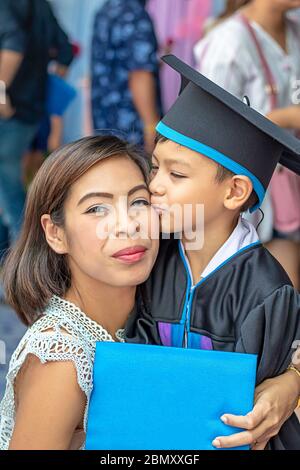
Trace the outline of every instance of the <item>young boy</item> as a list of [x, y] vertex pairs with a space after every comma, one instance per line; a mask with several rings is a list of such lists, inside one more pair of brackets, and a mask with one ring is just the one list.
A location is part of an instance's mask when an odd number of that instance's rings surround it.
[[[146, 317], [127, 323], [127, 342], [154, 342], [169, 346], [258, 354], [257, 385], [267, 378], [282, 374], [291, 362], [293, 341], [300, 338], [300, 297], [282, 267], [262, 245], [253, 226], [240, 216], [242, 212], [259, 208], [273, 173], [278, 162], [300, 174], [300, 142], [265, 118], [173, 56], [167, 56], [163, 60], [182, 75], [182, 91], [176, 102], [157, 127], [158, 135], [153, 157], [153, 172], [151, 184], [152, 202], [160, 214], [162, 233], [182, 234], [181, 241], [172, 236], [170, 240], [162, 239], [159, 255], [150, 279], [145, 287], [147, 302], [155, 325]], [[300, 425], [294, 413], [281, 429], [280, 434], [269, 442], [272, 449], [298, 449], [300, 441]], [[204, 244], [198, 249], [191, 249], [190, 236], [196, 227], [196, 207], [199, 203], [204, 205]], [[192, 220], [178, 219], [170, 208], [176, 204], [184, 212], [185, 204], [192, 204]]]

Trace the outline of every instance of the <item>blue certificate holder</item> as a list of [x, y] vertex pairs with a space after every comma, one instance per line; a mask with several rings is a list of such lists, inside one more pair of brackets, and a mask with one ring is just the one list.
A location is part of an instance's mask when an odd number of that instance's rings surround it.
[[[98, 342], [96, 348], [94, 375], [94, 385], [89, 408], [86, 450], [213, 450], [212, 441], [219, 436], [226, 436], [241, 431], [224, 424], [219, 418], [225, 413], [244, 415], [253, 409], [257, 359], [255, 355], [147, 345], [106, 342]], [[250, 447], [239, 447], [238, 450], [246, 450]]]

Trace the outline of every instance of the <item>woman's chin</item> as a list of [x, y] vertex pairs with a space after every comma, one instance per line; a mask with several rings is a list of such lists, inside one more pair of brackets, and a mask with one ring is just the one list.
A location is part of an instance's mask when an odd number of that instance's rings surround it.
[[139, 285], [143, 283], [149, 278], [151, 270], [147, 270], [140, 273], [137, 273], [134, 277], [133, 275], [129, 281], [131, 286], [135, 286]]
[[132, 272], [124, 273], [121, 277], [119, 273], [116, 277], [116, 281], [115, 285], [117, 285], [120, 287], [133, 287], [141, 284], [145, 282], [148, 278], [150, 274], [151, 270], [152, 269], [142, 269], [138, 270], [132, 270]]

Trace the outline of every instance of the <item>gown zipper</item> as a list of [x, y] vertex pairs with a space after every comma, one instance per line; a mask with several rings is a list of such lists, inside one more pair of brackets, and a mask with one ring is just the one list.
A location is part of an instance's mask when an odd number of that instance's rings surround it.
[[183, 348], [188, 348], [188, 326], [190, 323], [190, 318], [191, 302], [192, 304], [191, 300], [193, 296], [193, 292], [196, 287], [197, 286], [192, 286], [190, 289], [188, 300], [188, 302], [186, 312], [186, 316], [184, 326], [184, 333]]

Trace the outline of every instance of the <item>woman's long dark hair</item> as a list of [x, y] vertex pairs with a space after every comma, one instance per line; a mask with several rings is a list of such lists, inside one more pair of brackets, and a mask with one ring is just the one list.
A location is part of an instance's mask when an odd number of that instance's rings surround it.
[[132, 146], [114, 136], [98, 136], [84, 138], [74, 143], [69, 144], [54, 152], [44, 163], [37, 174], [30, 188], [27, 196], [23, 226], [18, 240], [7, 255], [3, 270], [3, 282], [7, 302], [11, 305], [25, 325], [31, 325], [39, 318], [52, 295], [62, 296], [71, 285], [71, 275], [67, 261], [66, 256], [55, 253], [48, 244], [41, 223], [42, 214], [50, 214], [54, 224], [60, 227], [64, 227], [65, 218], [64, 205], [72, 185], [93, 166], [103, 160], [111, 157], [126, 156], [138, 165], [147, 183], [148, 181], [150, 165], [148, 161]]

